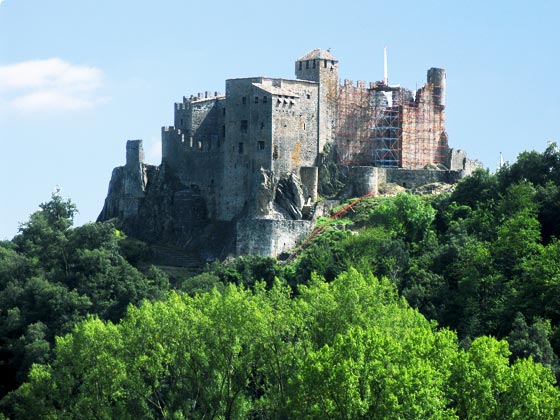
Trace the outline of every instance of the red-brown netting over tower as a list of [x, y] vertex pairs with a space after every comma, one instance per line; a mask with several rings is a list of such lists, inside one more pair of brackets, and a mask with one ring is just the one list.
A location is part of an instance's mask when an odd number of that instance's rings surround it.
[[433, 68], [428, 71], [428, 81], [425, 86], [418, 90], [415, 96], [407, 89], [379, 82], [371, 83], [366, 87], [365, 82], [358, 82], [355, 86], [349, 79], [339, 86], [336, 138], [340, 162], [352, 165], [371, 165], [390, 168], [421, 169], [431, 164], [446, 164], [448, 159], [448, 144], [445, 129], [445, 70]]

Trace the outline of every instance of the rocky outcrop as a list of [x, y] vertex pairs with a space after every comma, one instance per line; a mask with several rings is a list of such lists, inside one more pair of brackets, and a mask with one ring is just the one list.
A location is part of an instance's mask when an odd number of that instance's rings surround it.
[[305, 197], [302, 184], [299, 178], [294, 174], [289, 174], [286, 178], [282, 178], [278, 183], [276, 190], [275, 201], [278, 206], [286, 211], [292, 219], [297, 220], [302, 219], [302, 210], [305, 203]]
[[105, 200], [104, 206], [98, 220], [105, 220], [116, 218], [124, 220], [135, 217], [138, 213], [141, 202], [146, 194], [146, 190], [149, 178], [153, 177], [158, 168], [154, 166], [143, 164], [143, 154], [141, 141], [135, 140], [127, 141], [127, 161], [125, 166], [118, 167], [113, 170], [109, 186], [108, 194]]

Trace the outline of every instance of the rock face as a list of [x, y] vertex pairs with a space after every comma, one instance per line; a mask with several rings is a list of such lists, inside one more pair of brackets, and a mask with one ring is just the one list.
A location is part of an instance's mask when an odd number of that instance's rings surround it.
[[134, 217], [138, 214], [140, 202], [145, 197], [149, 174], [153, 176], [153, 174], [157, 169], [153, 166], [143, 164], [143, 152], [141, 140], [131, 140], [127, 142], [127, 160], [125, 166], [115, 168], [112, 174], [107, 197], [99, 219], [104, 220], [112, 218], [127, 219]]
[[301, 182], [298, 177], [293, 174], [289, 174], [289, 176], [280, 180], [277, 187], [275, 201], [282, 209], [286, 210], [292, 219], [297, 220], [302, 219], [302, 210], [305, 203], [304, 193]]

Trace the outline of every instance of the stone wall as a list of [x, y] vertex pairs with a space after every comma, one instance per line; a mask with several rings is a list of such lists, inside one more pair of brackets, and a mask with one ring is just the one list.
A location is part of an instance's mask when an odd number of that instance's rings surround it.
[[396, 169], [385, 168], [381, 170], [385, 173], [385, 182], [390, 183], [394, 183], [406, 188], [415, 188], [427, 184], [438, 182], [448, 183], [452, 184], [457, 182], [463, 175], [457, 171], [435, 170]]
[[239, 221], [236, 226], [236, 241], [237, 245], [236, 250], [236, 255], [252, 255], [271, 256], [275, 257], [283, 253], [291, 250], [308, 236], [314, 227], [314, 222], [305, 220], [280, 220], [258, 219], [247, 220]]

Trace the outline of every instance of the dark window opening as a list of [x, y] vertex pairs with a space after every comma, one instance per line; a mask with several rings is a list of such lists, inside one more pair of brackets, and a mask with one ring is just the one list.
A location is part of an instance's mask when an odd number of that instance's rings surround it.
[[241, 143], [238, 143], [238, 153], [241, 154], [243, 153], [243, 142], [239, 142]]
[[224, 108], [223, 107], [222, 112], [222, 113], [224, 117], [226, 113], [226, 109]]
[[311, 99], [311, 95], [309, 93], [306, 95], [307, 99]]
[[267, 103], [267, 96], [263, 96], [263, 103]]
[[301, 60], [299, 63], [299, 70], [303, 70], [302, 69], [303, 62]]
[[247, 99], [244, 95], [242, 98], [242, 104], [245, 105], [246, 103], [246, 99]]
[[180, 122], [181, 128], [183, 125], [183, 120], [181, 117]]
[[241, 122], [240, 126], [241, 132], [247, 132], [248, 128], [248, 120], [241, 120]]
[[255, 103], [259, 103], [259, 97], [257, 96], [255, 96]]
[[261, 122], [261, 127], [260, 125], [261, 130], [264, 129], [264, 122]]
[[313, 67], [315, 70], [316, 66], [316, 60], [313, 60]]
[[327, 60], [324, 60], [324, 68], [327, 68]]
[[306, 69], [309, 69], [309, 60], [307, 60], [306, 63]]
[[278, 147], [276, 144], [274, 147], [273, 155], [273, 159], [275, 160], [278, 159], [279, 156]]
[[263, 141], [258, 141], [257, 146], [257, 150], [262, 151], [265, 149], [265, 142]]

